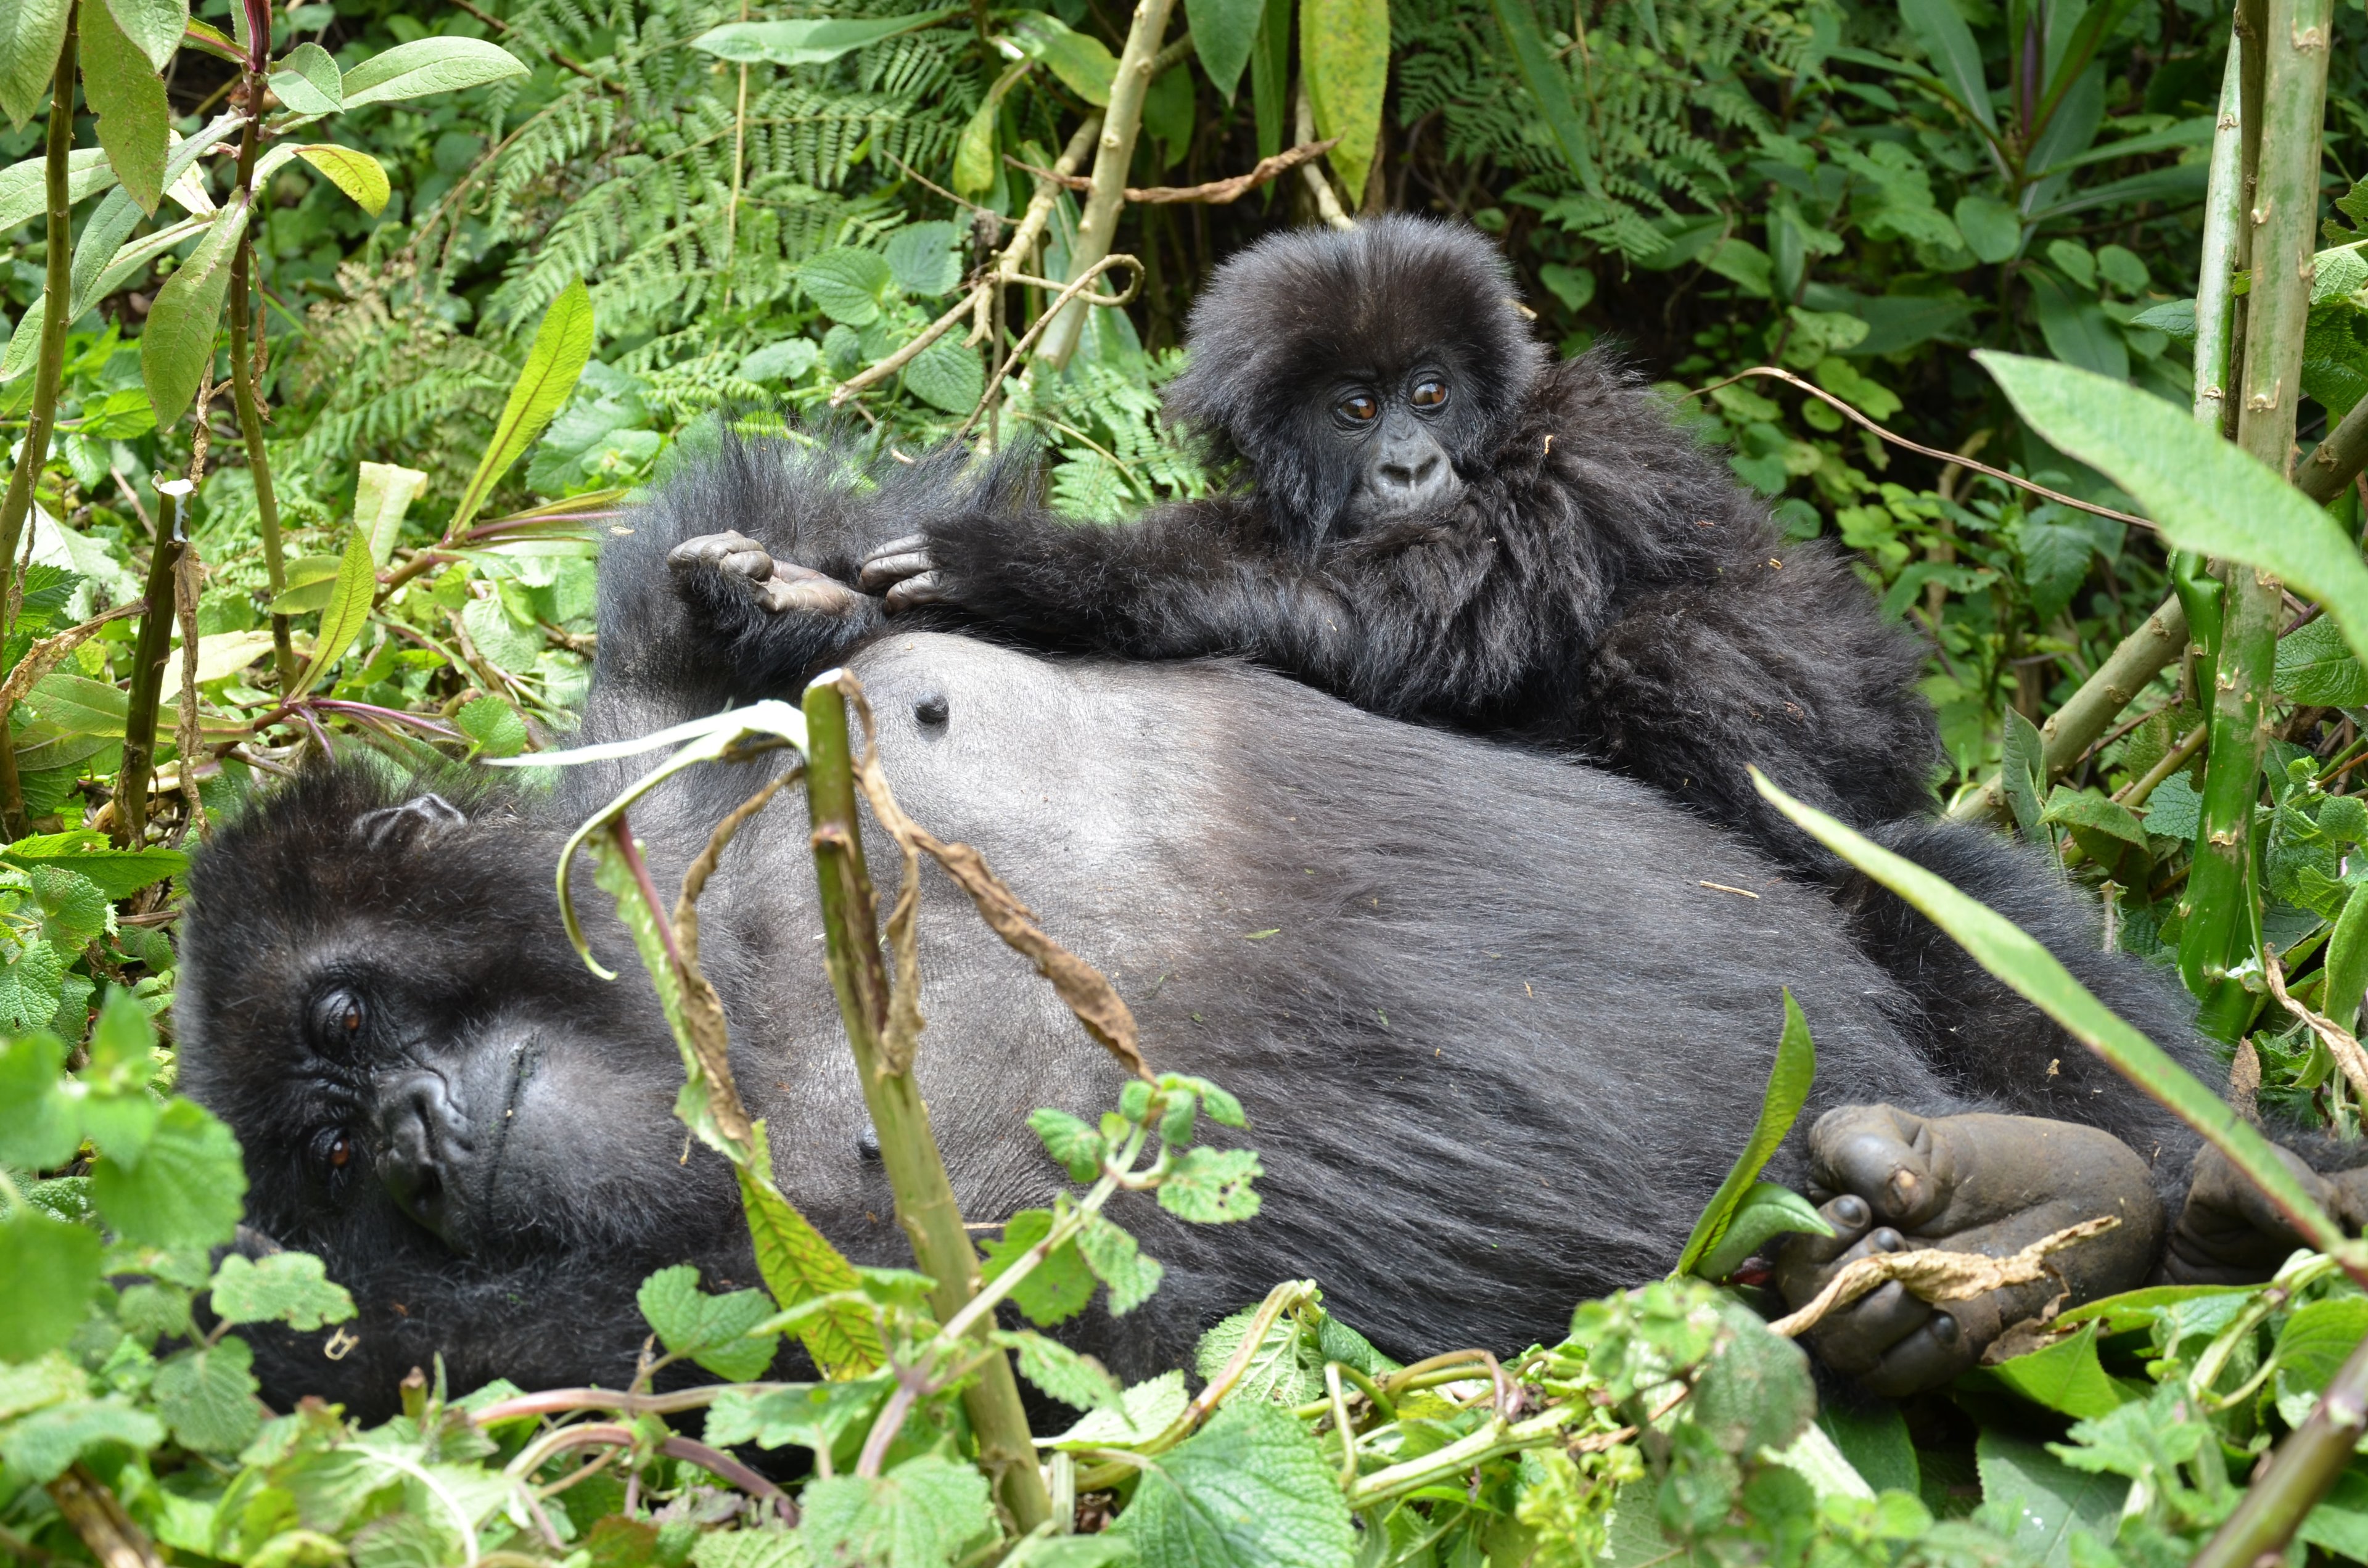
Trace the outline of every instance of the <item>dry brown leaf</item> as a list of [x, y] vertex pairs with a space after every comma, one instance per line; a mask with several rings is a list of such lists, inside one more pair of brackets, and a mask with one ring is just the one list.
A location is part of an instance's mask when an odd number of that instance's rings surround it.
[[1793, 1338], [1814, 1327], [1827, 1316], [1896, 1279], [1919, 1299], [1931, 1303], [1968, 1300], [2008, 1286], [2032, 1282], [2046, 1277], [2048, 1256], [2117, 1227], [2118, 1216], [2100, 1216], [2053, 1233], [2018, 1252], [2003, 1257], [1932, 1249], [1864, 1256], [1847, 1265], [1807, 1305], [1769, 1324], [1774, 1333]]

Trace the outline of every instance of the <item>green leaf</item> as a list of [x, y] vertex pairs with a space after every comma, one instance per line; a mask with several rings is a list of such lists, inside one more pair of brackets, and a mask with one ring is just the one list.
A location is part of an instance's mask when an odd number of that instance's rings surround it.
[[2092, 1419], [2106, 1415], [2126, 1401], [2124, 1394], [2103, 1369], [2096, 1351], [2097, 1325], [2090, 1322], [2071, 1336], [2026, 1354], [1998, 1363], [1989, 1369], [1992, 1375], [2032, 1403], [2082, 1419]]
[[1900, 17], [1951, 94], [1986, 130], [1997, 130], [1983, 67], [1980, 49], [1964, 19], [1949, 0], [1897, 0]]
[[1044, 64], [1068, 88], [1095, 107], [1107, 107], [1117, 69], [1117, 60], [1099, 40], [1075, 31], [1049, 13], [1023, 12], [1015, 21], [1009, 37], [1029, 57]]
[[1289, 77], [1292, 0], [1267, 0], [1259, 18], [1257, 45], [1251, 61], [1257, 153], [1261, 159], [1277, 154], [1282, 145]]
[[497, 481], [525, 451], [570, 397], [591, 355], [596, 335], [593, 309], [586, 285], [579, 278], [553, 300], [538, 328], [520, 375], [513, 386], [492, 438], [447, 528], [448, 535], [458, 533], [472, 520]]
[[2339, 1473], [2332, 1487], [2304, 1521], [2295, 1535], [2299, 1540], [2356, 1562], [2368, 1562], [2368, 1475], [2355, 1469]]
[[65, 1343], [81, 1324], [89, 1301], [99, 1282], [103, 1241], [96, 1230], [55, 1219], [28, 1205], [21, 1205], [0, 1221], [0, 1362], [28, 1360]]
[[2017, 208], [1987, 195], [1970, 194], [1959, 199], [1953, 209], [1953, 219], [1969, 249], [1985, 264], [1997, 265], [2012, 258], [2022, 244], [2022, 218]]
[[128, 850], [115, 847], [103, 834], [86, 829], [24, 838], [0, 849], [0, 858], [28, 870], [46, 865], [70, 870], [96, 885], [105, 900], [120, 900], [153, 883], [187, 870], [189, 858], [183, 853], [159, 847]]
[[2352, 1027], [2368, 987], [2368, 902], [2356, 886], [2347, 899], [2328, 944], [2325, 969], [2327, 976], [2321, 1011], [2347, 1028]]
[[967, 414], [979, 401], [985, 391], [985, 372], [977, 353], [962, 346], [959, 334], [951, 332], [933, 342], [904, 368], [903, 378], [905, 388], [923, 402], [950, 414]]
[[1781, 1185], [1762, 1181], [1753, 1184], [1735, 1208], [1722, 1234], [1694, 1265], [1691, 1271], [1712, 1280], [1725, 1279], [1774, 1236], [1790, 1233], [1833, 1235], [1831, 1226], [1807, 1199]]
[[317, 143], [294, 146], [291, 150], [296, 156], [321, 172], [369, 215], [376, 216], [384, 210], [391, 195], [390, 182], [383, 167], [371, 153], [333, 143]]
[[55, 1034], [37, 1031], [0, 1042], [0, 1165], [31, 1172], [54, 1167], [72, 1158], [81, 1140], [81, 1127], [76, 1105], [58, 1085], [68, 1048]]
[[356, 528], [369, 538], [370, 557], [375, 566], [384, 568], [400, 540], [402, 526], [409, 507], [425, 486], [428, 477], [424, 472], [390, 464], [364, 460], [359, 465], [354, 508]]
[[166, 1422], [176, 1440], [188, 1449], [216, 1454], [234, 1453], [254, 1439], [261, 1425], [256, 1399], [260, 1388], [252, 1373], [253, 1351], [243, 1339], [227, 1336], [212, 1346], [193, 1347], [174, 1355], [160, 1364], [150, 1390], [157, 1413]]
[[1107, 1306], [1112, 1316], [1121, 1316], [1148, 1299], [1156, 1290], [1165, 1270], [1157, 1261], [1141, 1253], [1133, 1236], [1098, 1214], [1078, 1235], [1076, 1244], [1087, 1266], [1108, 1289]]
[[1590, 194], [1600, 191], [1600, 182], [1592, 158], [1591, 141], [1574, 97], [1567, 74], [1547, 49], [1541, 35], [1530, 0], [1492, 0], [1494, 11], [1511, 53], [1515, 67], [1543, 116], [1545, 125], [1569, 167]]
[[[776, 1304], [785, 1312], [816, 1297], [858, 1291], [860, 1280], [853, 1267], [772, 1184], [766, 1123], [760, 1119], [754, 1124], [757, 1171], [735, 1166], [759, 1272]], [[870, 1313], [860, 1302], [852, 1302], [806, 1317], [796, 1333], [825, 1377], [851, 1377], [881, 1365], [884, 1356]]]
[[769, 1449], [792, 1444], [823, 1452], [835, 1451], [841, 1437], [860, 1426], [869, 1426], [880, 1403], [894, 1387], [893, 1377], [879, 1373], [860, 1380], [812, 1385], [790, 1385], [757, 1393], [734, 1390], [720, 1396], [706, 1416], [705, 1441], [726, 1448], [750, 1442]]
[[1021, 59], [1009, 66], [996, 78], [958, 140], [952, 169], [952, 187], [958, 194], [977, 195], [990, 190], [996, 177], [996, 124], [1001, 99], [1036, 63], [1030, 59]]
[[1387, 0], [1301, 0], [1301, 47], [1304, 79], [1319, 138], [1340, 138], [1326, 157], [1342, 183], [1346, 204], [1353, 210], [1360, 204], [1376, 148], [1389, 63], [1390, 19]]
[[799, 283], [832, 320], [855, 327], [867, 326], [880, 318], [882, 307], [895, 284], [886, 260], [876, 253], [843, 246], [818, 253], [799, 268]]
[[13, 125], [19, 127], [48, 100], [58, 57], [63, 45], [71, 6], [70, 0], [0, 0], [0, 111], [5, 111]]
[[344, 107], [347, 111], [370, 104], [464, 89], [529, 73], [527, 67], [501, 47], [483, 40], [438, 35], [398, 45], [362, 62], [343, 74]]
[[370, 536], [358, 527], [350, 539], [341, 562], [328, 603], [324, 611], [312, 656], [290, 687], [290, 696], [307, 695], [347, 652], [367, 624], [377, 585]]
[[1720, 1242], [1759, 1176], [1793, 1126], [1813, 1084], [1816, 1068], [1815, 1048], [1804, 1016], [1788, 988], [1782, 993], [1783, 1024], [1755, 1127], [1737, 1158], [1694, 1226], [1672, 1275], [1695, 1272], [1703, 1256]]
[[1249, 1184], [1264, 1172], [1254, 1151], [1201, 1147], [1187, 1150], [1157, 1188], [1159, 1206], [1179, 1218], [1194, 1223], [1223, 1223], [1250, 1219], [1258, 1212], [1261, 1199]]
[[1053, 1398], [1078, 1409], [1107, 1409], [1121, 1406], [1123, 1390], [1098, 1359], [1079, 1353], [1043, 1335], [1025, 1331], [996, 1331], [993, 1336], [996, 1343], [1017, 1353], [1019, 1372], [1039, 1390]]
[[108, 929], [108, 900], [95, 883], [73, 871], [55, 865], [35, 868], [29, 875], [33, 911], [37, 915], [40, 937], [64, 951], [77, 951]]
[[2126, 381], [2129, 369], [2126, 342], [2095, 301], [2075, 296], [2044, 268], [2026, 270], [2043, 337], [2056, 359], [2116, 381]]
[[158, 292], [139, 341], [143, 379], [161, 427], [170, 427], [187, 412], [213, 358], [214, 344], [237, 243], [246, 228], [250, 208], [245, 198], [235, 197], [211, 221], [196, 251], [167, 279]]
[[2327, 604], [2356, 653], [2368, 645], [2368, 565], [2335, 521], [2265, 465], [2190, 417], [2187, 411], [2118, 381], [2058, 364], [1985, 350], [1975, 354], [2021, 415], [2049, 444], [2103, 472], [2139, 501], [2172, 547], [2243, 562], [2283, 578], [2294, 590]]
[[91, 1174], [92, 1198], [109, 1226], [128, 1241], [163, 1247], [207, 1247], [230, 1242], [240, 1216], [246, 1181], [235, 1139], [222, 1123], [193, 1102], [176, 1097], [165, 1108], [136, 1165], [128, 1166], [103, 1146]]
[[211, 1285], [211, 1306], [219, 1318], [233, 1324], [278, 1321], [299, 1332], [309, 1332], [355, 1316], [355, 1306], [346, 1288], [326, 1279], [323, 1261], [309, 1254], [285, 1250], [256, 1261], [233, 1253], [224, 1257]]
[[0, 1363], [0, 1423], [10, 1421], [28, 1413], [86, 1396], [90, 1391], [90, 1378], [69, 1354], [52, 1352], [16, 1364]]
[[120, 1443], [139, 1451], [153, 1449], [165, 1441], [165, 1427], [155, 1417], [114, 1397], [94, 1402], [79, 1401], [41, 1410], [10, 1426], [0, 1437], [0, 1458], [17, 1476], [38, 1484], [55, 1479], [87, 1449], [104, 1443]]
[[110, 192], [85, 223], [72, 256], [70, 274], [72, 305], [80, 307], [79, 312], [70, 308], [70, 318], [88, 310], [97, 301], [96, 286], [142, 217], [141, 208], [120, 186]]
[[776, 1349], [774, 1335], [749, 1336], [749, 1330], [775, 1312], [764, 1292], [746, 1289], [716, 1297], [700, 1290], [698, 1267], [686, 1264], [655, 1272], [644, 1280], [636, 1296], [642, 1312], [672, 1355], [689, 1358], [729, 1382], [749, 1381], [760, 1377], [771, 1362]]
[[1806, 1352], [1794, 1342], [1773, 1334], [1759, 1316], [1737, 1301], [1724, 1301], [1719, 1313], [1727, 1331], [1698, 1376], [1690, 1405], [1691, 1419], [1725, 1452], [1743, 1456], [1765, 1449], [1784, 1449], [1811, 1424], [1816, 1411], [1816, 1397]]
[[0, 1028], [17, 1033], [49, 1026], [58, 1009], [68, 959], [50, 944], [36, 939], [18, 949], [0, 972]]
[[[14, 229], [42, 215], [46, 210], [46, 165], [43, 158], [34, 157], [0, 170], [0, 233]], [[86, 148], [71, 152], [68, 156], [68, 192], [71, 204], [116, 184], [116, 177], [102, 148]], [[0, 11], [5, 11], [6, 0], [0, 0]]]
[[1133, 1499], [1109, 1530], [1133, 1544], [1142, 1568], [1348, 1568], [1355, 1557], [1355, 1536], [1333, 1467], [1307, 1429], [1286, 1412], [1269, 1404], [1228, 1403], [1201, 1430], [1142, 1469]]
[[871, 1479], [845, 1476], [811, 1482], [800, 1497], [803, 1516], [798, 1531], [812, 1562], [860, 1563], [868, 1568], [943, 1568], [972, 1544], [996, 1529], [985, 1479], [977, 1470], [931, 1453], [895, 1465], [885, 1475]]
[[2346, 644], [2340, 629], [2323, 616], [2279, 640], [2273, 681], [2275, 692], [2302, 704], [2334, 707], [2353, 707], [2368, 704], [2368, 672]]
[[344, 82], [333, 57], [316, 42], [299, 43], [285, 58], [270, 66], [270, 85], [286, 108], [301, 115], [316, 115], [338, 112], [344, 108]]
[[1030, 1113], [1026, 1121], [1053, 1160], [1064, 1166], [1074, 1182], [1085, 1183], [1097, 1177], [1108, 1148], [1099, 1133], [1082, 1119], [1053, 1108], [1042, 1108]]
[[162, 72], [182, 42], [188, 24], [188, 0], [105, 0], [113, 24], [142, 52], [154, 71]]
[[716, 28], [692, 40], [690, 46], [731, 62], [800, 65], [826, 63], [858, 49], [964, 14], [965, 7], [954, 6], [889, 17], [862, 20], [805, 20], [730, 23]]
[[[1313, 1344], [1302, 1315], [1287, 1312], [1271, 1321], [1248, 1358], [1229, 1398], [1236, 1403], [1264, 1403], [1292, 1406], [1324, 1396], [1321, 1344]], [[1203, 1334], [1195, 1347], [1194, 1369], [1204, 1381], [1216, 1380], [1241, 1346], [1259, 1311], [1255, 1306], [1232, 1314]]]
[[161, 200], [167, 152], [169, 115], [164, 84], [143, 48], [119, 28], [108, 6], [85, 5], [79, 13], [79, 60], [86, 104], [97, 115], [97, 134], [121, 187], [151, 216]]
[[524, 750], [529, 737], [522, 717], [506, 699], [485, 695], [464, 704], [453, 720], [483, 755], [498, 757], [518, 756]]
[[928, 298], [939, 298], [952, 290], [962, 278], [958, 231], [951, 222], [939, 221], [910, 224], [896, 231], [889, 239], [884, 256], [896, 285], [909, 294]]
[[2277, 1404], [2288, 1426], [2301, 1426], [2339, 1369], [2368, 1335], [2368, 1298], [2345, 1296], [2310, 1302], [2290, 1314], [2279, 1335], [2274, 1353]]
[[[2085, 989], [2042, 943], [1941, 879], [1874, 844], [1834, 818], [1793, 800], [1755, 770], [1752, 778], [1760, 793], [1821, 843], [1941, 926], [1988, 971], [2044, 1012], [2122, 1074], [2213, 1142], [2280, 1208], [2311, 1244], [2324, 1251], [2344, 1247], [2343, 1236], [2260, 1132], [2241, 1120], [2224, 1100]], [[2018, 361], [2055, 374], [2077, 374], [2043, 361]], [[2173, 411], [2172, 419], [2183, 433], [2197, 428], [2186, 415]], [[2324, 523], [2325, 516], [2301, 504]]]
[[1188, 1402], [1184, 1372], [1178, 1369], [1126, 1389], [1119, 1407], [1089, 1411], [1078, 1423], [1057, 1437], [1038, 1441], [1044, 1446], [1064, 1449], [1135, 1446], [1147, 1441], [1164, 1432], [1182, 1414]]
[[1196, 51], [1207, 77], [1230, 105], [1235, 100], [1241, 74], [1247, 63], [1256, 41], [1264, 7], [1264, 0], [1186, 0], [1186, 14]]
[[[1041, 1326], [1051, 1327], [1076, 1315], [1089, 1301], [1097, 1280], [1072, 1240], [1053, 1251], [1014, 1288], [1010, 1300], [1029, 1320]], [[1018, 1211], [1007, 1222], [1000, 1237], [983, 1241], [982, 1283], [990, 1283], [1050, 1234], [1053, 1220], [1050, 1210], [1032, 1209]]]
[[2130, 1481], [2119, 1475], [2083, 1472], [2063, 1463], [2039, 1444], [2023, 1441], [1986, 1428], [1978, 1434], [1975, 1457], [1985, 1502], [1975, 1517], [2013, 1545], [2017, 1561], [2040, 1564], [2042, 1568], [2073, 1568], [2073, 1536], [2086, 1533], [2100, 1547], [2112, 1540]]
[[1920, 1465], [1899, 1406], [1888, 1401], [1871, 1401], [1861, 1406], [1849, 1406], [1841, 1402], [1822, 1402], [1816, 1421], [1852, 1469], [1876, 1492], [1897, 1491], [1915, 1496], [1920, 1489]]

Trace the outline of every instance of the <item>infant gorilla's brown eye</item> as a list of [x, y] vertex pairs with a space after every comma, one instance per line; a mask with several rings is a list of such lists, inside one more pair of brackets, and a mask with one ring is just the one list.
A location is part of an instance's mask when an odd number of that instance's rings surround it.
[[1357, 422], [1369, 422], [1377, 416], [1379, 410], [1378, 401], [1369, 395], [1360, 393], [1349, 396], [1339, 404], [1340, 410], [1347, 417]]
[[1434, 378], [1426, 378], [1414, 387], [1410, 395], [1410, 402], [1417, 407], [1431, 408], [1443, 404], [1448, 396], [1448, 388], [1443, 381]]

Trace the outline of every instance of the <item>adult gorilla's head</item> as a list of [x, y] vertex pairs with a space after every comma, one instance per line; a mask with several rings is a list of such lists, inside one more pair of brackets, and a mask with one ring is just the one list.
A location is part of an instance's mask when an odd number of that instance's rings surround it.
[[1519, 409], [1545, 360], [1512, 304], [1513, 287], [1505, 262], [1484, 237], [1468, 228], [1413, 216], [1382, 216], [1349, 231], [1313, 230], [1276, 234], [1220, 267], [1190, 316], [1190, 365], [1167, 391], [1168, 414], [1208, 442], [1218, 460], [1246, 462], [1281, 533], [1303, 549], [1448, 504], [1462, 489], [1463, 470], [1484, 456]]

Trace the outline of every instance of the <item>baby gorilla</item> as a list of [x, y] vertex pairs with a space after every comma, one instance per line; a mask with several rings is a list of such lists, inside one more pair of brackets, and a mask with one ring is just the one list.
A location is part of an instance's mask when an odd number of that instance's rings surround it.
[[1024, 467], [1013, 464], [867, 562], [860, 583], [891, 610], [941, 602], [1042, 642], [1147, 659], [1239, 653], [1379, 712], [1578, 750], [1665, 790], [1798, 865], [1819, 863], [1813, 845], [1756, 794], [1746, 769], [1755, 763], [1793, 793], [1861, 826], [1928, 812], [1939, 751], [1931, 711], [1913, 688], [1922, 660], [1914, 640], [1884, 623], [1844, 554], [1827, 543], [1782, 544], [1767, 510], [1671, 420], [1658, 398], [1605, 352], [1550, 365], [1514, 309], [1505, 264], [1479, 234], [1429, 220], [1387, 216], [1349, 232], [1297, 232], [1269, 238], [1223, 266], [1191, 316], [1191, 365], [1167, 392], [1167, 409], [1239, 483], [1210, 498], [1169, 505], [1121, 527], [1078, 526], [1041, 509]]

